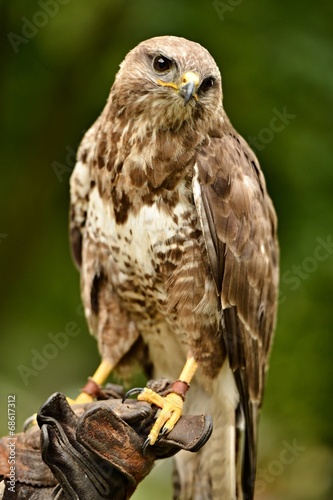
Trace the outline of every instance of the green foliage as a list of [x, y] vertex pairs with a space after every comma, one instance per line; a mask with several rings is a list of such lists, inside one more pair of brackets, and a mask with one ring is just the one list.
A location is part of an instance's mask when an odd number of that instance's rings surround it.
[[[52, 392], [59, 390], [73, 396], [98, 363], [96, 343], [88, 334], [80, 305], [79, 277], [70, 259], [67, 231], [68, 183], [76, 149], [82, 135], [103, 108], [116, 71], [125, 54], [140, 41], [155, 35], [174, 34], [198, 41], [208, 48], [217, 61], [223, 75], [225, 108], [235, 126], [255, 147], [278, 213], [281, 248], [281, 306], [262, 419], [260, 464], [262, 489], [257, 498], [332, 499], [333, 452], [332, 401], [333, 374], [331, 294], [333, 274], [333, 252], [331, 248], [333, 173], [332, 109], [333, 99], [332, 2], [270, 0], [183, 1], [122, 0], [46, 0], [37, 2], [0, 0], [0, 25], [4, 37], [1, 44], [0, 104], [2, 123], [2, 166], [1, 199], [3, 206], [0, 228], [1, 280], [1, 301], [0, 432], [6, 433], [7, 393], [17, 394], [17, 430]], [[64, 332], [71, 321], [80, 331], [38, 371], [32, 366], [37, 352], [42, 355], [53, 334]], [[292, 443], [294, 439], [305, 449], [288, 466], [279, 461], [286, 442]], [[156, 494], [148, 492], [154, 483], [149, 479], [134, 498], [154, 498]], [[285, 112], [288, 117], [278, 131], [273, 117]], [[21, 365], [36, 373], [23, 376]]]

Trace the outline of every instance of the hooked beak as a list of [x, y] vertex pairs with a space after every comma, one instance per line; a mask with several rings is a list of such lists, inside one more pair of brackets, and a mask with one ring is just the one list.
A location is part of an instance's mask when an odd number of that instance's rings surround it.
[[193, 72], [187, 72], [183, 75], [181, 84], [179, 87], [179, 94], [184, 98], [185, 104], [186, 106], [192, 97], [194, 97], [197, 101], [198, 99], [198, 95], [197, 97], [196, 91], [199, 85], [199, 78], [197, 74]]
[[199, 76], [194, 72], [189, 71], [185, 73], [182, 77], [181, 82], [178, 86], [175, 82], [166, 82], [159, 80], [156, 82], [160, 85], [170, 87], [176, 90], [179, 94], [184, 100], [185, 106], [193, 96], [197, 101], [198, 99], [196, 92], [200, 82]]

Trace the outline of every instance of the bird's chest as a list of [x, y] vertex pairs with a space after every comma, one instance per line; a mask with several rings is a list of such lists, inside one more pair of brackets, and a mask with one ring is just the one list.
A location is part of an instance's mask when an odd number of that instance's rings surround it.
[[[99, 238], [102, 242], [100, 259], [108, 271], [109, 278], [114, 289], [121, 298], [123, 304], [127, 310], [151, 317], [155, 316], [161, 312], [166, 304], [169, 284], [175, 277], [186, 255], [187, 272], [191, 274], [191, 262], [195, 268], [200, 252], [198, 240], [199, 228], [195, 207], [189, 200], [184, 198], [170, 209], [159, 200], [149, 205], [144, 204], [135, 211], [130, 211], [125, 221], [119, 223], [113, 215], [113, 205], [102, 201], [96, 196], [94, 202], [96, 210], [99, 214], [104, 214], [99, 220], [95, 220], [95, 224], [100, 225]], [[97, 204], [103, 205], [99, 210]]]

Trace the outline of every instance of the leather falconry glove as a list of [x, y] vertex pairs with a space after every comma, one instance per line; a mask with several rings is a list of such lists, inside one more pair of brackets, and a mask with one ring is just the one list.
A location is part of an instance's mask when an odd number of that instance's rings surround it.
[[[59, 393], [52, 395], [40, 409], [37, 418], [40, 429], [40, 440], [37, 426], [18, 436], [19, 450], [17, 457], [16, 498], [39, 500], [53, 498], [57, 500], [77, 499], [82, 500], [94, 500], [105, 499], [124, 500], [131, 497], [137, 486], [153, 467], [155, 460], [170, 457], [182, 449], [194, 452], [199, 450], [210, 437], [212, 430], [212, 421], [210, 416], [182, 416], [173, 430], [166, 436], [162, 436], [155, 445], [144, 448], [145, 441], [153, 424], [157, 409], [144, 402], [133, 400], [127, 400], [123, 403], [118, 394], [113, 391], [105, 394], [109, 399], [70, 407], [65, 396]], [[3, 500], [14, 498], [9, 488], [8, 467], [5, 473], [6, 460], [4, 456], [5, 438], [0, 441], [0, 476], [7, 477]], [[151, 382], [155, 389], [160, 386], [159, 392], [163, 394], [167, 389], [163, 380]]]

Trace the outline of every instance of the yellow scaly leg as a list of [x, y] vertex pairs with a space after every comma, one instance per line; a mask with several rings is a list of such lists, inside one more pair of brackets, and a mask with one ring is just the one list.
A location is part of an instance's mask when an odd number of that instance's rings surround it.
[[172, 430], [179, 419], [182, 413], [183, 406], [185, 395], [190, 385], [190, 383], [197, 369], [197, 363], [192, 355], [190, 353], [180, 375], [178, 380], [172, 385], [172, 391], [167, 396], [163, 397], [148, 388], [144, 389], [137, 399], [143, 401], [153, 404], [161, 408], [160, 413], [153, 426], [147, 439], [147, 444], [153, 445], [162, 431], [162, 434], [166, 434]]
[[98, 388], [105, 383], [113, 368], [113, 366], [110, 362], [106, 360], [102, 360], [99, 366], [92, 377], [90, 377], [86, 385], [82, 390], [78, 397], [74, 400], [67, 398], [68, 402], [71, 404], [78, 404], [91, 402], [94, 398], [93, 394], [94, 392], [94, 388]]

